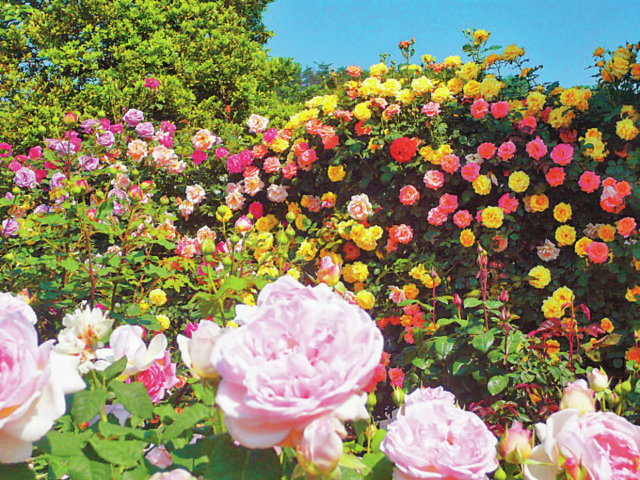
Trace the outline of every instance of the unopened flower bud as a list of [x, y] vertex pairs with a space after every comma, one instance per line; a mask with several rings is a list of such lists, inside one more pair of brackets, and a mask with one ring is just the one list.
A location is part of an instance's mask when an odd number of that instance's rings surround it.
[[204, 256], [212, 255], [215, 254], [216, 248], [214, 241], [210, 238], [205, 238], [203, 242], [201, 244], [201, 251]]
[[455, 293], [453, 298], [453, 302], [456, 307], [461, 307], [463, 303], [461, 298], [458, 293]]
[[507, 303], [509, 300], [509, 295], [508, 291], [504, 290], [500, 296], [500, 301], [503, 303]]
[[343, 448], [342, 439], [346, 437], [346, 432], [344, 427], [338, 419], [332, 416], [326, 416], [311, 422], [305, 429], [300, 444], [296, 450], [296, 456], [301, 466], [311, 475], [316, 476], [320, 473], [327, 475], [333, 471], [337, 466], [343, 452]]
[[620, 384], [623, 394], [629, 394], [632, 390], [632, 386], [629, 378], [625, 382], [623, 382]]
[[377, 403], [377, 399], [376, 395], [374, 391], [372, 391], [368, 394], [367, 403], [367, 407], [369, 410], [373, 410]]
[[340, 279], [341, 271], [339, 263], [334, 263], [331, 257], [327, 256], [322, 257], [322, 258], [319, 270], [317, 272], [317, 278], [318, 282], [322, 282], [331, 287], [335, 286]]
[[72, 124], [77, 122], [77, 115], [73, 112], [69, 112], [65, 114], [63, 118], [64, 123], [68, 124]]
[[499, 449], [500, 453], [506, 462], [513, 464], [520, 464], [531, 456], [531, 432], [523, 428], [522, 424], [517, 421], [514, 421], [512, 426], [506, 431], [499, 443]]
[[562, 398], [560, 404], [560, 410], [568, 409], [570, 408], [578, 410], [581, 416], [582, 414], [595, 412], [595, 392], [589, 388], [587, 382], [581, 379], [569, 384], [564, 388]]
[[276, 235], [276, 240], [279, 245], [285, 245], [289, 242], [289, 238], [288, 237], [284, 231], [280, 230]]
[[286, 230], [285, 232], [286, 234], [289, 238], [293, 238], [295, 235], [295, 230], [289, 225]]
[[235, 226], [236, 230], [237, 230], [241, 233], [245, 233], [249, 231], [253, 228], [253, 222], [245, 215], [244, 215], [237, 220], [236, 219]]
[[290, 223], [291, 223], [295, 222], [296, 218], [296, 216], [294, 212], [288, 212], [285, 217], [287, 222]]
[[401, 388], [396, 387], [392, 395], [392, 399], [395, 404], [399, 407], [401, 407], [404, 403], [404, 396], [405, 398], [404, 390]]
[[590, 388], [596, 392], [600, 392], [606, 390], [609, 386], [609, 379], [605, 371], [595, 368], [588, 374], [587, 378]]

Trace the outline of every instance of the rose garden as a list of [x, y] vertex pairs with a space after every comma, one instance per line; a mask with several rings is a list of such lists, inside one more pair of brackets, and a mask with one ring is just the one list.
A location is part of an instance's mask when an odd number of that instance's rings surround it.
[[[628, 480], [640, 478], [640, 248], [638, 230], [640, 199], [640, 58], [638, 43], [599, 49], [593, 55], [593, 86], [576, 87], [538, 82], [521, 46], [492, 47], [489, 32], [473, 28], [462, 37], [466, 59], [415, 54], [413, 41], [401, 41], [396, 61], [387, 55], [370, 67], [351, 66], [326, 74], [325, 84], [307, 89], [297, 103], [270, 97], [260, 106], [202, 101], [199, 117], [187, 118], [179, 105], [165, 115], [178, 81], [149, 68], [119, 90], [133, 99], [110, 108], [60, 101], [48, 122], [32, 123], [44, 110], [24, 107], [34, 118], [0, 139], [0, 370], [0, 478], [31, 479], [425, 479]], [[2, 40], [5, 47], [20, 28], [10, 21]]]

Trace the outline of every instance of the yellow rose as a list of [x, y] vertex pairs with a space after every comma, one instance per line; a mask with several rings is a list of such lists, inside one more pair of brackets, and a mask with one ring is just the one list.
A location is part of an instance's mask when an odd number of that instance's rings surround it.
[[551, 278], [550, 271], [546, 268], [542, 266], [537, 266], [532, 268], [528, 274], [529, 277], [534, 277], [534, 279], [529, 280], [529, 284], [536, 288], [541, 289], [545, 288], [550, 282]]
[[166, 330], [170, 327], [171, 323], [169, 318], [165, 315], [158, 315], [157, 314], [156, 319], [160, 325], [162, 331]]
[[386, 96], [394, 96], [402, 89], [401, 85], [399, 81], [395, 79], [387, 79], [382, 85], [382, 94]]
[[447, 87], [453, 95], [457, 95], [458, 94], [462, 91], [465, 84], [464, 80], [460, 78], [456, 77], [454, 77], [447, 82]]
[[602, 241], [607, 242], [611, 242], [615, 239], [616, 231], [617, 231], [615, 227], [611, 225], [605, 225], [601, 225], [598, 229], [598, 236]]
[[369, 71], [370, 75], [374, 76], [379, 77], [383, 75], [387, 72], [388, 68], [387, 67], [384, 63], [377, 63], [379, 64], [372, 65], [369, 69]]
[[477, 45], [485, 42], [488, 40], [490, 33], [482, 29], [480, 29], [473, 32], [472, 37]]
[[450, 56], [445, 58], [444, 62], [446, 67], [449, 68], [453, 67], [457, 67], [461, 65], [461, 60], [459, 56]]
[[567, 225], [563, 225], [557, 228], [555, 233], [555, 237], [560, 247], [564, 246], [568, 246], [574, 244], [576, 237], [576, 233], [575, 228]]
[[300, 276], [300, 272], [294, 267], [292, 267], [287, 270], [286, 274], [290, 276], [296, 280], [298, 280]]
[[345, 172], [343, 165], [339, 165], [337, 166], [329, 166], [328, 170], [328, 174], [329, 178], [332, 182], [339, 182], [343, 180], [346, 174], [346, 170]]
[[164, 291], [160, 289], [153, 289], [149, 294], [149, 299], [153, 304], [157, 306], [161, 306], [165, 304], [167, 301], [167, 297]]
[[557, 301], [562, 305], [573, 302], [574, 297], [574, 293], [569, 287], [563, 286], [554, 291], [552, 298]]
[[463, 246], [468, 248], [469, 247], [473, 246], [475, 242], [475, 236], [473, 232], [469, 229], [464, 229], [460, 234], [460, 242]]
[[563, 106], [563, 107], [552, 109], [549, 115], [548, 123], [556, 129], [564, 128], [568, 128], [572, 122], [575, 117], [575, 113], [568, 107]]
[[472, 183], [475, 192], [479, 195], [488, 195], [491, 190], [491, 182], [487, 176], [481, 174]]
[[483, 81], [481, 85], [481, 93], [484, 98], [490, 101], [494, 99], [500, 92], [500, 91], [504, 86], [504, 84], [496, 79], [494, 76], [487, 76]]
[[396, 95], [396, 99], [404, 105], [408, 105], [409, 104], [415, 100], [415, 93], [411, 90], [407, 89], [403, 89], [397, 94]]
[[530, 205], [529, 203], [530, 209], [534, 212], [542, 212], [546, 210], [549, 206], [549, 198], [544, 194], [539, 195], [532, 195], [530, 198]]
[[[352, 274], [358, 282], [364, 282], [368, 278], [369, 272], [367, 265], [359, 261], [351, 264], [352, 270]], [[353, 283], [355, 282], [350, 282]]]
[[627, 118], [616, 123], [616, 133], [621, 139], [629, 141], [634, 139], [638, 135], [639, 131], [635, 124], [632, 120]]
[[289, 142], [280, 137], [277, 137], [271, 144], [271, 148], [274, 152], [279, 153], [281, 153], [285, 151], [289, 146]]
[[579, 94], [578, 90], [574, 88], [570, 88], [563, 91], [560, 96], [560, 100], [562, 105], [570, 107], [576, 106], [581, 99], [581, 95]]
[[514, 60], [518, 57], [524, 55], [525, 51], [521, 48], [514, 44], [512, 44], [505, 48], [505, 49], [502, 54], [502, 57], [506, 60]]
[[372, 115], [371, 111], [368, 107], [370, 106], [369, 102], [363, 102], [358, 104], [357, 104], [353, 111], [353, 115], [359, 120], [368, 120]]
[[413, 279], [417, 280], [421, 279], [422, 276], [426, 274], [426, 269], [421, 265], [417, 265], [419, 266], [414, 267], [410, 270], [409, 274]]
[[418, 96], [421, 96], [432, 91], [434, 87], [432, 81], [425, 77], [426, 76], [422, 76], [413, 80], [411, 84], [411, 87]]
[[363, 310], [368, 310], [374, 307], [375, 301], [374, 295], [365, 290], [360, 290], [356, 296], [356, 300], [358, 304]]
[[382, 90], [382, 84], [379, 78], [375, 77], [370, 77], [364, 80], [359, 90], [360, 94], [364, 96], [375, 96], [379, 95]]
[[481, 92], [481, 84], [474, 80], [470, 80], [472, 81], [467, 82], [464, 87], [463, 89], [464, 93], [467, 97], [473, 97], [478, 96]]
[[312, 261], [317, 253], [317, 247], [312, 243], [305, 240], [302, 243], [296, 253], [296, 255], [303, 258], [307, 261]]
[[485, 208], [482, 212], [482, 222], [485, 227], [490, 228], [500, 228], [503, 223], [504, 213], [499, 207], [490, 206]]
[[432, 95], [432, 100], [438, 103], [443, 103], [446, 101], [450, 100], [452, 95], [448, 88], [445, 86], [441, 86], [437, 88], [436, 89]]
[[564, 203], [560, 203], [555, 206], [553, 211], [554, 217], [558, 222], [563, 223], [567, 222], [571, 218], [572, 214], [572, 208], [570, 204]]
[[530, 183], [530, 178], [525, 172], [521, 171], [517, 171], [512, 173], [509, 177], [508, 185], [510, 189], [517, 193], [521, 193], [527, 190]]
[[545, 102], [546, 100], [546, 96], [539, 92], [535, 91], [528, 94], [527, 99], [527, 110], [534, 112], [541, 111], [544, 107]]
[[419, 292], [419, 290], [415, 284], [411, 283], [412, 284], [408, 284], [403, 287], [403, 291], [407, 299], [414, 299], [418, 296]]
[[474, 62], [467, 62], [457, 72], [460, 77], [461, 78], [467, 81], [474, 80], [476, 79], [480, 71], [479, 65]]
[[574, 247], [576, 254], [583, 258], [587, 255], [586, 248], [594, 241], [587, 237], [582, 237], [575, 243]]

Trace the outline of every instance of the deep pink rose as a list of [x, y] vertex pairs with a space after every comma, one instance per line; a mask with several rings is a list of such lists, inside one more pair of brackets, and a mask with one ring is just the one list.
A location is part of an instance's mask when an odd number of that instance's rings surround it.
[[176, 364], [171, 362], [171, 356], [169, 352], [165, 350], [164, 357], [156, 361], [147, 369], [139, 373], [136, 380], [144, 384], [150, 397], [152, 402], [156, 403], [160, 401], [164, 398], [166, 391], [177, 385], [179, 381], [176, 376]]
[[496, 448], [497, 440], [478, 416], [453, 406], [447, 398], [437, 401], [428, 400], [405, 405], [402, 413], [389, 425], [387, 434], [379, 448], [396, 466], [393, 479], [401, 480], [438, 479], [482, 480], [486, 478], [486, 474], [497, 469], [499, 465], [496, 456]]
[[232, 436], [242, 444], [250, 448], [267, 448], [277, 445], [293, 445], [310, 422], [330, 414], [341, 420], [367, 418], [365, 388], [371, 379], [382, 353], [383, 340], [380, 331], [365, 311], [348, 303], [324, 284], [313, 287], [305, 287], [290, 277], [284, 276], [264, 288], [259, 295], [256, 306], [236, 306], [236, 322], [244, 325], [223, 335], [215, 344], [211, 357], [213, 365], [222, 378], [216, 398], [217, 403], [225, 414], [225, 422]]

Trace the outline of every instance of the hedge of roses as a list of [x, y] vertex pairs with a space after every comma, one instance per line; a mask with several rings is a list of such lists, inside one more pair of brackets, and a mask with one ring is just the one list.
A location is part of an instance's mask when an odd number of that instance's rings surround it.
[[[137, 108], [124, 111], [121, 119], [79, 119], [69, 113], [67, 134], [21, 153], [2, 143], [0, 256], [0, 299], [0, 474], [16, 478], [323, 478], [476, 479], [636, 478], [640, 467], [639, 399], [640, 331], [634, 308], [639, 297], [640, 252], [637, 243], [640, 77], [636, 44], [596, 53], [598, 86], [585, 89], [536, 84], [535, 68], [524, 68], [524, 50], [512, 44], [497, 55], [484, 30], [472, 31], [464, 48], [472, 61], [449, 57], [439, 64], [429, 55], [412, 65], [413, 42], [400, 42], [404, 65], [383, 62], [368, 69], [350, 66], [336, 90], [312, 99], [280, 129], [258, 114], [247, 119], [247, 131], [222, 139], [210, 131], [166, 121], [154, 126]], [[517, 75], [503, 75], [513, 65]]]

